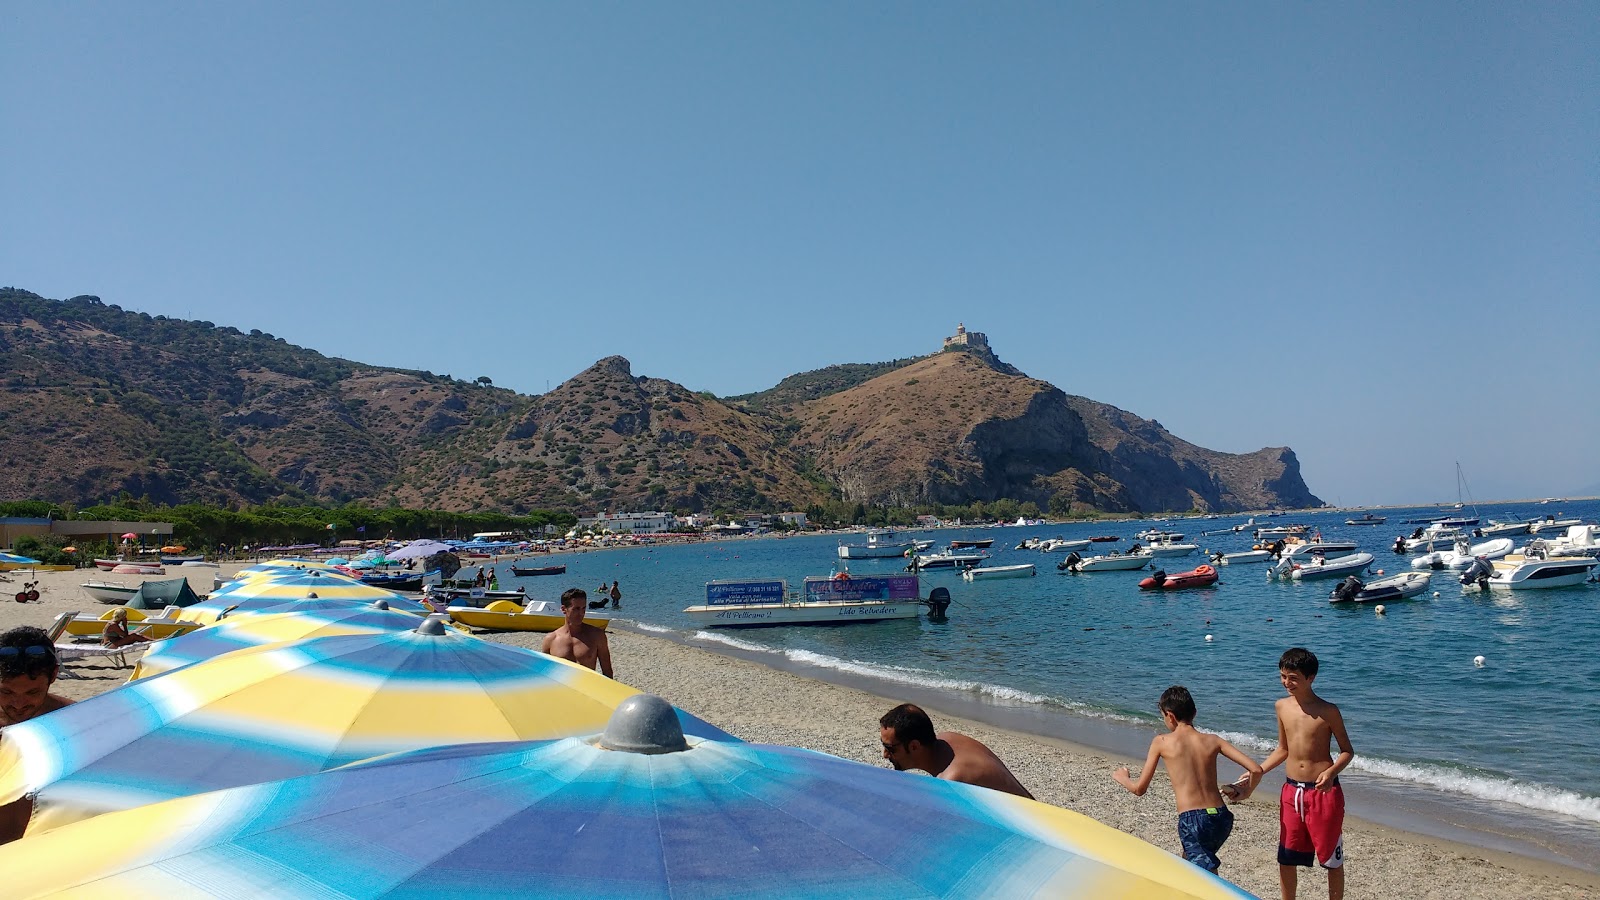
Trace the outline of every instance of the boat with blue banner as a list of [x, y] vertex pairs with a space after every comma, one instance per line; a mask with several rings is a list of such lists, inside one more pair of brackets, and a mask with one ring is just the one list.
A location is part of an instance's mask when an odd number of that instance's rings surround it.
[[786, 579], [713, 581], [706, 584], [706, 604], [687, 607], [684, 612], [703, 626], [715, 627], [759, 627], [785, 625], [853, 624], [915, 618], [926, 610], [933, 616], [942, 615], [948, 600], [936, 604], [920, 598], [920, 579], [914, 575], [851, 576], [843, 573], [834, 577], [807, 577], [800, 592], [790, 592]]

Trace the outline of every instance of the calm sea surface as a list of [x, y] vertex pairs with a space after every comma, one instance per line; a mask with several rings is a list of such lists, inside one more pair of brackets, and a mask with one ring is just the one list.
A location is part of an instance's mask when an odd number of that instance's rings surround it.
[[[625, 592], [622, 616], [682, 638], [715, 641], [780, 662], [880, 681], [878, 692], [893, 696], [897, 686], [940, 692], [988, 705], [1156, 728], [1155, 699], [1170, 684], [1184, 683], [1198, 699], [1200, 725], [1227, 735], [1260, 759], [1275, 743], [1274, 701], [1282, 696], [1275, 661], [1289, 646], [1307, 646], [1321, 658], [1317, 692], [1340, 705], [1359, 754], [1354, 769], [1487, 807], [1511, 805], [1584, 830], [1600, 825], [1600, 604], [1600, 585], [1533, 591], [1464, 591], [1451, 572], [1435, 572], [1430, 590], [1414, 600], [1391, 602], [1381, 617], [1369, 606], [1326, 602], [1335, 581], [1268, 582], [1262, 565], [1221, 567], [1222, 583], [1202, 591], [1140, 592], [1136, 582], [1148, 572], [1058, 573], [1059, 555], [1011, 549], [1026, 537], [1121, 535], [1121, 543], [1091, 546], [1124, 548], [1147, 522], [917, 531], [945, 546], [951, 538], [994, 537], [993, 565], [1035, 562], [1037, 578], [968, 583], [954, 573], [923, 573], [923, 591], [945, 585], [955, 599], [947, 623], [916, 620], [854, 626], [703, 630], [680, 611], [704, 600], [707, 580], [784, 577], [797, 589], [803, 576], [827, 575], [837, 562], [838, 535], [732, 541], [566, 555], [567, 576], [521, 579], [535, 596], [553, 598], [563, 588], [619, 579]], [[1386, 511], [1388, 525], [1345, 527], [1349, 513], [1291, 514], [1258, 522], [1313, 525], [1328, 539], [1353, 539], [1390, 575], [1409, 568], [1409, 560], [1390, 551], [1395, 537], [1416, 527], [1400, 520], [1439, 513], [1432, 508]], [[1245, 520], [1235, 516], [1167, 523], [1203, 549], [1225, 552], [1250, 549], [1250, 533], [1201, 536]], [[1480, 505], [1481, 516], [1506, 522], [1552, 512], [1596, 522], [1600, 502]], [[853, 560], [855, 574], [899, 572], [901, 560]], [[1185, 571], [1205, 560], [1199, 553], [1163, 562], [1167, 572]]]

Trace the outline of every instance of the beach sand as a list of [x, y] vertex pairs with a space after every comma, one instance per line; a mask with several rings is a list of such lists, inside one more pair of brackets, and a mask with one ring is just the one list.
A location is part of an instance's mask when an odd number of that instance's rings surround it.
[[[876, 720], [900, 700], [803, 677], [693, 646], [618, 629], [611, 636], [613, 658], [620, 681], [657, 695], [745, 740], [803, 747], [883, 767]], [[1470, 898], [1474, 900], [1541, 898], [1600, 898], [1600, 877], [1572, 868], [1399, 831], [1352, 818], [1346, 820], [1347, 898]], [[1134, 798], [1111, 780], [1110, 772], [1119, 765], [1139, 766], [1141, 759], [1116, 759], [1094, 749], [1002, 729], [948, 715], [931, 706], [936, 728], [967, 733], [990, 746], [1040, 801], [1078, 811], [1176, 854], [1178, 846], [1170, 788], [1160, 773], [1145, 798]], [[90, 579], [133, 582], [184, 575], [198, 593], [208, 593], [217, 570], [172, 568], [166, 576], [109, 576], [90, 570], [39, 574], [41, 602], [19, 605], [8, 599], [32, 573], [0, 572], [0, 630], [23, 624], [46, 627], [58, 613], [70, 610], [98, 614], [108, 608], [87, 597], [79, 585]], [[1277, 789], [1282, 774], [1274, 772], [1250, 801], [1235, 805], [1237, 827], [1222, 852], [1222, 876], [1263, 897], [1277, 897]], [[129, 670], [79, 664], [73, 669], [85, 677], [58, 680], [57, 693], [81, 700], [125, 682]], [[1301, 871], [1300, 898], [1326, 897], [1325, 878], [1320, 871]], [[500, 642], [537, 648], [542, 634], [484, 635]], [[246, 564], [224, 565], [223, 577]]]

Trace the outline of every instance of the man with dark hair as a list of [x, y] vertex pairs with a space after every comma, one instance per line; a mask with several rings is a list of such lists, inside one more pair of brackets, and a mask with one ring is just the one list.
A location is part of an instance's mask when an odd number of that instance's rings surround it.
[[1158, 761], [1166, 765], [1178, 808], [1178, 830], [1184, 856], [1189, 862], [1215, 873], [1221, 864], [1217, 853], [1232, 831], [1234, 820], [1217, 785], [1216, 762], [1219, 753], [1245, 768], [1244, 783], [1247, 789], [1254, 786], [1263, 770], [1256, 762], [1219, 736], [1198, 731], [1193, 724], [1197, 708], [1190, 692], [1183, 686], [1173, 685], [1161, 695], [1157, 705], [1169, 733], [1156, 736], [1152, 741], [1140, 777], [1134, 780], [1125, 766], [1112, 772], [1113, 779], [1137, 796], [1141, 796], [1149, 789]]
[[583, 621], [588, 608], [587, 595], [582, 589], [572, 588], [564, 592], [560, 597], [561, 608], [566, 621], [564, 625], [547, 635], [542, 642], [541, 651], [549, 655], [574, 662], [587, 669], [593, 669], [598, 665], [605, 677], [614, 677], [606, 632]]
[[[0, 742], [5, 739], [4, 731], [7, 726], [17, 725], [73, 703], [68, 699], [49, 692], [60, 668], [49, 635], [40, 629], [25, 626], [11, 629], [0, 636]], [[21, 838], [32, 815], [32, 800], [25, 797], [0, 806], [0, 845]]]
[[880, 734], [883, 756], [896, 770], [919, 769], [941, 779], [962, 782], [1005, 792], [1032, 799], [1032, 795], [1019, 782], [1000, 759], [986, 746], [973, 738], [954, 732], [935, 733], [930, 718], [920, 707], [907, 703], [893, 708], [880, 719]]

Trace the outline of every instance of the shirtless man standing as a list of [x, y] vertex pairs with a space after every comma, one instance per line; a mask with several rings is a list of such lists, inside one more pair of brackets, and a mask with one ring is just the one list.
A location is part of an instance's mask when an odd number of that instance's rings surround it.
[[[19, 724], [71, 704], [71, 700], [51, 693], [50, 689], [59, 671], [58, 662], [48, 635], [36, 627], [16, 627], [0, 636], [0, 741], [5, 740], [4, 727]], [[32, 813], [32, 801], [25, 797], [0, 806], [0, 844], [16, 840], [23, 835]]]
[[897, 770], [920, 769], [938, 778], [980, 786], [1033, 799], [1000, 759], [986, 746], [973, 738], [954, 732], [935, 733], [930, 719], [921, 708], [909, 703], [895, 707], [880, 719], [880, 735], [884, 757]]
[[586, 591], [573, 587], [562, 594], [560, 601], [566, 624], [545, 636], [540, 649], [546, 654], [571, 661], [589, 669], [595, 669], [597, 662], [602, 675], [614, 677], [606, 632], [582, 621], [588, 608]]

